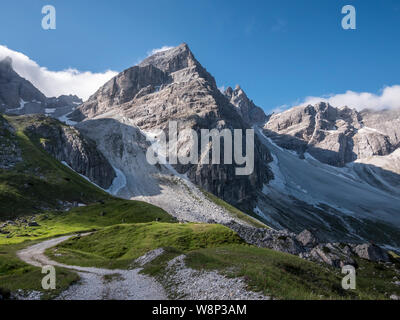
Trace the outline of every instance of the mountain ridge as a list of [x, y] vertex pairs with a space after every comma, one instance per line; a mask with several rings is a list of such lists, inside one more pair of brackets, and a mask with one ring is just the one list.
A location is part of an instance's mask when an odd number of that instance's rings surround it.
[[[81, 130], [91, 132], [91, 137], [100, 144], [105, 140], [110, 144], [102, 148], [120, 171], [129, 173], [128, 185], [138, 177], [129, 167], [129, 139], [124, 138], [122, 159], [116, 152], [108, 152], [120, 144], [118, 137], [97, 135], [94, 128], [98, 122], [113, 119], [119, 126], [137, 128], [141, 140], [147, 140], [149, 132], [155, 129], [168, 130], [168, 121], [177, 121], [179, 130], [189, 128], [197, 131], [201, 129], [255, 129], [255, 173], [249, 177], [235, 177], [233, 169], [223, 165], [174, 165], [172, 175], [183, 175], [196, 185], [208, 191], [250, 214], [254, 214], [264, 222], [278, 229], [286, 228], [298, 232], [309, 227], [320, 231], [318, 235], [323, 239], [329, 241], [344, 239], [351, 241], [366, 239], [389, 245], [398, 246], [398, 241], [395, 236], [399, 217], [395, 209], [400, 199], [395, 187], [399, 185], [399, 177], [385, 169], [366, 163], [356, 163], [355, 153], [369, 156], [377, 154], [388, 155], [392, 153], [392, 144], [389, 138], [377, 132], [357, 132], [365, 127], [358, 112], [345, 107], [338, 109], [323, 103], [290, 110], [280, 114], [268, 116], [251, 101], [239, 87], [223, 93], [217, 88], [215, 80], [196, 59], [186, 43], [177, 47], [152, 55], [138, 65], [120, 73], [73, 113], [72, 120], [83, 120], [76, 126]], [[181, 207], [170, 196], [163, 198], [162, 191], [140, 194], [168, 211]], [[332, 186], [341, 186], [336, 193], [320, 184], [325, 179], [329, 180]], [[124, 196], [138, 196], [132, 184], [123, 191]], [[185, 141], [177, 146], [180, 151], [191, 147]], [[378, 230], [375, 235], [365, 231], [374, 225]], [[160, 190], [158, 185], [157, 178], [150, 190]], [[262, 130], [261, 125], [257, 118], [266, 119], [266, 124]], [[358, 197], [348, 199], [347, 193], [358, 193]], [[298, 168], [303, 168], [305, 175], [298, 175]], [[122, 98], [114, 103], [114, 96]], [[134, 166], [148, 166], [143, 162]], [[396, 130], [391, 135], [396, 138]], [[140, 179], [143, 186], [147, 183]]]
[[[357, 111], [346, 107], [334, 108], [326, 103], [294, 108], [285, 112], [268, 116], [250, 100], [240, 87], [228, 88], [224, 93], [219, 90], [213, 77], [196, 59], [186, 43], [147, 58], [139, 64], [123, 71], [97, 90], [92, 96], [66, 118], [78, 122], [74, 127], [94, 141], [107, 160], [126, 184], [121, 184], [117, 194], [123, 198], [145, 200], [161, 207], [179, 219], [206, 222], [210, 219], [224, 224], [230, 219], [212, 205], [201, 205], [205, 200], [202, 188], [273, 227], [298, 232], [308, 228], [316, 230], [320, 238], [327, 241], [375, 241], [381, 244], [395, 247], [400, 245], [397, 238], [399, 215], [396, 208], [400, 206], [398, 163], [398, 132], [396, 111], [387, 112]], [[255, 163], [253, 175], [243, 177], [236, 176], [232, 165], [150, 165], [144, 156], [152, 140], [151, 130], [159, 129], [168, 131], [169, 121], [176, 121], [179, 129], [192, 129], [198, 132], [202, 129], [255, 129]], [[175, 147], [183, 154], [191, 148], [191, 141], [180, 141]]]

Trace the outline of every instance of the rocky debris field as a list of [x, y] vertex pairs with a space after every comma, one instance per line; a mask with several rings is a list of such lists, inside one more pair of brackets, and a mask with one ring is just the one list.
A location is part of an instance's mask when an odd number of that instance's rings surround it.
[[357, 265], [353, 257], [358, 257], [375, 262], [382, 262], [390, 264], [390, 258], [387, 252], [379, 246], [369, 243], [360, 244], [340, 243], [321, 243], [309, 230], [305, 230], [299, 234], [292, 233], [286, 230], [279, 230], [256, 228], [239, 224], [233, 221], [224, 225], [239, 233], [237, 234], [248, 243], [259, 247], [271, 249], [296, 255], [307, 260], [316, 262], [325, 263], [334, 267], [342, 267], [345, 265]]
[[11, 233], [9, 230], [9, 227], [14, 227], [16, 226], [20, 228], [34, 227], [38, 227], [40, 226], [38, 222], [37, 223], [34, 216], [31, 217], [29, 217], [23, 218], [25, 217], [20, 217], [14, 220], [8, 220], [3, 223], [0, 224], [0, 234], [1, 234], [7, 235], [7, 239]]

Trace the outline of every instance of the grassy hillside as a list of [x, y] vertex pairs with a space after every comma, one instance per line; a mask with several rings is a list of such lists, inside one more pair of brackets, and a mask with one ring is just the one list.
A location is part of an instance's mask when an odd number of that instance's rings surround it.
[[[126, 223], [139, 223], [156, 221], [165, 222], [175, 222], [175, 219], [162, 209], [144, 202], [118, 199], [113, 199], [100, 203], [96, 203], [83, 207], [74, 208], [67, 212], [48, 212], [36, 215], [35, 220], [40, 226], [33, 227], [17, 222], [17, 224], [8, 226], [4, 229], [9, 234], [0, 234], [0, 245], [20, 243], [27, 240], [33, 240], [46, 238], [69, 233], [89, 231], [112, 225]], [[29, 219], [29, 217], [24, 218]]]
[[[36, 215], [35, 220], [40, 226], [30, 226], [18, 222], [3, 229], [10, 233], [6, 234], [0, 234], [0, 245], [20, 243], [27, 240], [31, 240], [42, 239], [59, 235], [77, 232], [83, 232], [117, 224], [128, 223], [140, 223], [156, 221], [165, 222], [175, 222], [174, 218], [160, 208], [144, 202], [118, 199], [113, 199], [100, 203], [96, 203], [83, 207], [76, 207], [67, 212], [58, 212], [54, 213], [50, 212]], [[29, 217], [24, 218], [29, 219]]]
[[[116, 199], [94, 204], [84, 207], [74, 208], [70, 212], [41, 214], [35, 217], [40, 226], [32, 227], [17, 224], [6, 228], [9, 234], [0, 234], [0, 291], [5, 292], [10, 291], [14, 291], [18, 289], [43, 291], [41, 287], [41, 280], [43, 276], [40, 269], [26, 264], [17, 258], [16, 253], [17, 251], [50, 237], [70, 233], [89, 231], [123, 223], [139, 223], [159, 221], [168, 222], [170, 226], [175, 220], [171, 216], [161, 209], [152, 205], [142, 202]], [[79, 278], [75, 273], [61, 268], [57, 268], [57, 290], [49, 292], [45, 292], [44, 298], [50, 298], [55, 296]]]
[[[196, 224], [194, 223], [186, 224], [151, 222], [153, 223], [147, 223], [124, 225], [118, 225], [106, 228], [87, 236], [73, 238], [61, 244], [54, 249], [49, 249], [48, 253], [54, 260], [68, 264], [86, 266], [93, 266], [111, 268], [119, 268], [129, 266], [133, 260], [154, 249], [165, 247], [173, 247], [179, 251], [186, 252], [201, 248], [220, 246], [225, 244], [242, 243], [242, 241], [235, 232], [221, 225], [205, 224]], [[57, 252], [57, 256], [53, 255]]]
[[17, 216], [31, 214], [51, 209], [53, 210], [60, 208], [60, 201], [89, 203], [101, 200], [111, 199], [111, 196], [84, 179], [79, 175], [56, 160], [41, 148], [37, 137], [28, 137], [25, 133], [26, 126], [27, 128], [35, 118], [23, 116], [19, 117], [3, 117], [16, 129], [16, 139], [21, 150], [23, 161], [18, 163], [13, 169], [0, 169], [0, 220], [8, 219]]

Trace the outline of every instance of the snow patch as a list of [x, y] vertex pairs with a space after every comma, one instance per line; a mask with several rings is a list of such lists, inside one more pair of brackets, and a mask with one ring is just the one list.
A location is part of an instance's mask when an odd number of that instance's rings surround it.
[[362, 128], [358, 130], [358, 133], [364, 134], [362, 133], [370, 133], [372, 132], [380, 134], [386, 136], [386, 134], [376, 129], [364, 126]]
[[26, 104], [29, 102], [26, 102], [22, 99], [20, 99], [20, 107], [12, 109], [7, 109], [7, 111], [19, 111], [24, 109], [25, 105]]
[[54, 113], [56, 110], [55, 108], [45, 108], [45, 113], [48, 114]]
[[101, 187], [95, 183], [91, 181], [88, 177], [77, 172], [68, 165], [65, 161], [61, 161], [61, 163], [78, 174], [86, 180], [97, 187], [110, 194], [116, 196], [127, 184], [126, 176], [122, 173], [122, 171], [114, 167], [113, 168], [116, 174], [116, 176], [113, 181], [111, 186], [107, 190]]
[[73, 112], [70, 112], [58, 118], [59, 121], [63, 122], [68, 125], [71, 125], [72, 126], [77, 124], [77, 122], [71, 120], [67, 117]]
[[114, 170], [116, 174], [116, 176], [113, 181], [111, 186], [105, 191], [115, 196], [124, 188], [125, 188], [127, 184], [127, 180], [126, 177], [123, 172], [115, 167], [113, 167]]
[[274, 179], [269, 182], [269, 186], [270, 186], [276, 189], [283, 191], [286, 189], [286, 180], [284, 176], [281, 172], [279, 168], [279, 161], [276, 155], [272, 153], [271, 153], [273, 160], [270, 164], [269, 164], [274, 176]]

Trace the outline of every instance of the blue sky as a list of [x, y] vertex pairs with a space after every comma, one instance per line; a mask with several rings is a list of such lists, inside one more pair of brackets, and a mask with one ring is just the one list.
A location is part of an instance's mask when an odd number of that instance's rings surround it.
[[[82, 71], [103, 72], [109, 69], [120, 71], [133, 65], [145, 57], [152, 49], [164, 46], [173, 46], [187, 42], [197, 58], [215, 77], [219, 86], [233, 86], [239, 83], [253, 101], [268, 112], [282, 105], [293, 105], [307, 97], [344, 93], [349, 90], [379, 94], [384, 87], [400, 84], [400, 0], [361, 0], [355, 1], [327, 0], [231, 1], [215, 0], [162, 0], [158, 1], [96, 0], [2, 0], [0, 15], [0, 44], [26, 55], [41, 66], [57, 71], [71, 67]], [[357, 30], [343, 30], [341, 26], [341, 8], [347, 4], [354, 5], [357, 11]], [[57, 11], [57, 30], [46, 31], [41, 28], [42, 7], [48, 4], [54, 5]]]

